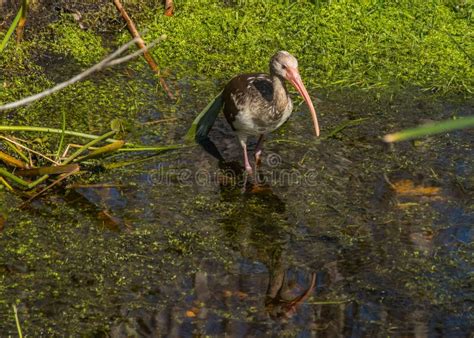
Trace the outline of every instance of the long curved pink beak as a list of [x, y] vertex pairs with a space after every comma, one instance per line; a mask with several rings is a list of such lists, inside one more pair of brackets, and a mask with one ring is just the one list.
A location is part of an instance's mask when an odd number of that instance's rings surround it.
[[307, 91], [301, 79], [301, 77], [297, 69], [292, 67], [287, 67], [286, 72], [286, 79], [295, 87], [306, 102], [310, 110], [312, 116], [315, 132], [317, 137], [319, 137], [320, 133], [319, 125], [315, 109]]

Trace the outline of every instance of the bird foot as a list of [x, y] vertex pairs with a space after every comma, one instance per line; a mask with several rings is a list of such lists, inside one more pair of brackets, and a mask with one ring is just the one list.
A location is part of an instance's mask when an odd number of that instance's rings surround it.
[[255, 160], [256, 166], [260, 166], [261, 164], [261, 159], [262, 151], [257, 151], [255, 154]]

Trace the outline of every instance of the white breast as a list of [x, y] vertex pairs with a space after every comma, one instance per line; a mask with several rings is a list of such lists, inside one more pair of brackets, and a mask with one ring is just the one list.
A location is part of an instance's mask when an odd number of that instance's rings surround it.
[[280, 118], [278, 119], [267, 121], [264, 125], [256, 123], [259, 117], [255, 113], [254, 111], [249, 110], [250, 105], [242, 101], [243, 97], [236, 95], [232, 94], [232, 98], [236, 104], [239, 111], [233, 122], [233, 127], [241, 134], [249, 135], [253, 135], [266, 134], [275, 130], [279, 128], [282, 124], [286, 122], [290, 116], [292, 112], [293, 105], [290, 99], [287, 105]]

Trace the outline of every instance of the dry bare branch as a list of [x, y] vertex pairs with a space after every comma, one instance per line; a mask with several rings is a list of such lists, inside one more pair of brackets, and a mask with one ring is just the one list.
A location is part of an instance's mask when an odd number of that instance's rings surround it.
[[[134, 23], [119, 0], [113, 0], [113, 2], [116, 7], [125, 21], [128, 29], [132, 36], [136, 39], [136, 43], [139, 48], [142, 49], [146, 48], [145, 42], [141, 37]], [[175, 99], [164, 79], [160, 76], [160, 72], [159, 68], [152, 55], [146, 51], [142, 54], [154, 73], [158, 76], [160, 83], [162, 87], [165, 91], [170, 99]]]

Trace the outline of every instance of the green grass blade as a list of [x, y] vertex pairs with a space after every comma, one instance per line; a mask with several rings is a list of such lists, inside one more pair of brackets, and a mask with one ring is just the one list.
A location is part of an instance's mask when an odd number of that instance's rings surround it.
[[[61, 134], [63, 133], [67, 135], [90, 139], [95, 139], [101, 136], [78, 132], [53, 128], [44, 127], [26, 126], [8, 126], [0, 125], [0, 131], [16, 131], [39, 132]], [[110, 138], [104, 141], [111, 143], [118, 141], [118, 140]], [[135, 146], [132, 144], [127, 142], [126, 146]]]
[[17, 328], [18, 336], [19, 338], [23, 338], [22, 332], [18, 316], [17, 309], [15, 304], [13, 304], [13, 308], [14, 312], [15, 320]]
[[[10, 126], [0, 125], [0, 131], [9, 131], [13, 132], [16, 131], [35, 132], [46, 133], [63, 134], [70, 136], [74, 136], [89, 139], [96, 139], [101, 137], [101, 136], [73, 131], [54, 128], [43, 127], [29, 126]], [[159, 147], [150, 147], [141, 145], [129, 142], [126, 142], [125, 146], [118, 151], [127, 151], [127, 149], [133, 149], [140, 148], [140, 149], [153, 151], [156, 149], [147, 149], [150, 148], [161, 148]], [[118, 139], [109, 138], [103, 141], [111, 143], [119, 141]]]
[[64, 142], [66, 127], [66, 113], [63, 109], [62, 114], [62, 123], [61, 130], [62, 130], [58, 147], [56, 157], [58, 159], [60, 158]]
[[395, 133], [385, 135], [383, 139], [386, 142], [395, 142], [436, 134], [464, 128], [474, 127], [474, 115], [469, 117], [456, 119], [457, 120], [448, 120], [437, 123], [432, 123], [424, 125], [414, 128], [405, 130]]
[[0, 45], [0, 53], [3, 51], [6, 46], [18, 23], [22, 15], [22, 7], [21, 6], [14, 20], [13, 21]]
[[33, 188], [44, 181], [49, 177], [49, 175], [45, 175], [32, 182], [28, 182], [2, 168], [0, 168], [0, 176], [4, 177], [9, 179], [15, 183], [23, 189], [27, 189], [28, 190]]
[[81, 147], [64, 161], [63, 160], [62, 165], [65, 165], [70, 163], [76, 158], [91, 147], [98, 143], [107, 139], [117, 133], [115, 130], [108, 132], [101, 136], [89, 142]]
[[357, 125], [368, 119], [369, 118], [360, 118], [353, 120], [349, 120], [344, 122], [335, 128], [324, 137], [326, 138], [330, 138], [335, 136], [339, 133], [346, 128]]
[[170, 144], [172, 145], [156, 146], [138, 146], [126, 148], [121, 148], [116, 151], [119, 152], [137, 152], [144, 151], [159, 152], [178, 149], [186, 148], [191, 146], [193, 145], [175, 144]]

